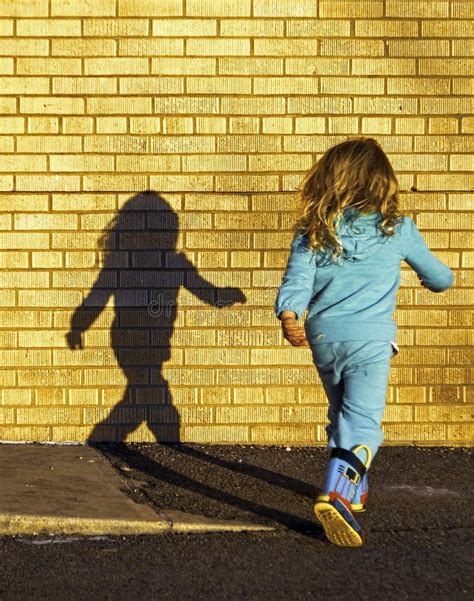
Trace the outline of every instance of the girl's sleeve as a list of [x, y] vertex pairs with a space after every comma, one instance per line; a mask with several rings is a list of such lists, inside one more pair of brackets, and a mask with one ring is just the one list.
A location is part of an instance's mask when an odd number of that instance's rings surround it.
[[455, 279], [454, 274], [450, 268], [444, 263], [437, 259], [428, 247], [416, 225], [410, 217], [405, 217], [402, 230], [403, 230], [402, 241], [406, 263], [411, 266], [429, 288], [435, 292], [441, 292], [451, 287]]
[[274, 310], [277, 318], [282, 311], [286, 310], [295, 312], [297, 320], [307, 307], [313, 294], [313, 286], [316, 273], [316, 267], [315, 262], [310, 260], [314, 253], [307, 246], [306, 238], [304, 234], [299, 234], [293, 238], [285, 272], [274, 303]]

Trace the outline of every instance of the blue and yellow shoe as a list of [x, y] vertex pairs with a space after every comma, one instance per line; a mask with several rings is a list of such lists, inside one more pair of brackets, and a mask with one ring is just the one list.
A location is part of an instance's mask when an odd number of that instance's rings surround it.
[[329, 541], [338, 546], [353, 547], [361, 546], [364, 542], [365, 538], [361, 527], [353, 515], [350, 508], [357, 490], [366, 472], [366, 466], [353, 451], [363, 448], [367, 451], [367, 463], [370, 463], [370, 449], [361, 445], [352, 451], [340, 448], [332, 449], [329, 461], [325, 486], [321, 494], [317, 498], [313, 508], [316, 517], [321, 524]]
[[[366, 471], [365, 473], [356, 489], [351, 505], [351, 512], [361, 513], [366, 511], [368, 496], [368, 475]], [[364, 445], [360, 445], [353, 448], [351, 452], [358, 453], [362, 448], [367, 455], [364, 464], [367, 471], [369, 468], [372, 460], [370, 448]]]

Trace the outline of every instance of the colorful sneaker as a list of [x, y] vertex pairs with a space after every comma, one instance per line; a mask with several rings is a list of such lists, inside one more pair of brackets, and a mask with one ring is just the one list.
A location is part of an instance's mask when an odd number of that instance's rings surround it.
[[357, 488], [366, 472], [366, 467], [354, 452], [340, 448], [332, 449], [328, 466], [325, 486], [321, 494], [317, 498], [313, 508], [316, 517], [323, 527], [328, 540], [337, 546], [354, 547], [361, 546], [364, 542], [364, 535], [361, 527], [351, 512], [351, 505]]
[[[358, 485], [353, 499], [351, 503], [351, 511], [356, 513], [365, 512], [368, 498], [368, 474], [366, 472]], [[371, 462], [371, 453], [370, 448], [364, 445], [360, 445], [353, 448], [352, 451], [357, 454], [362, 448], [365, 451], [367, 456], [364, 464], [367, 470], [369, 469]]]

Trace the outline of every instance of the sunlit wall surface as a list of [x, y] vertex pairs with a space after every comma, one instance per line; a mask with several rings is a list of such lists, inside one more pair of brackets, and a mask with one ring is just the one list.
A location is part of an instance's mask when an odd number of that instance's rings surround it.
[[470, 445], [472, 338], [473, 237], [472, 232], [472, 38], [474, 3], [464, 1], [165, 0], [0, 0], [0, 347], [0, 440], [57, 441], [113, 440], [277, 444], [324, 444], [327, 402], [308, 348], [292, 348], [283, 337], [272, 307], [287, 259], [295, 208], [295, 190], [306, 170], [332, 145], [356, 134], [372, 135], [382, 144], [399, 176], [402, 209], [413, 218], [433, 252], [454, 270], [457, 281], [452, 289], [437, 295], [421, 287], [415, 273], [403, 262], [397, 312], [399, 354], [393, 358], [384, 424], [386, 444]]

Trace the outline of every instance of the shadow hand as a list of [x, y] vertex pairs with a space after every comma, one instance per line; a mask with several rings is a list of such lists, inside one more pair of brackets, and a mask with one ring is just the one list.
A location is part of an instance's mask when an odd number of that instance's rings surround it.
[[67, 333], [65, 337], [68, 345], [71, 350], [74, 350], [78, 348], [82, 349], [84, 348], [82, 336], [82, 332], [79, 330], [72, 330]]
[[221, 294], [221, 298], [217, 301], [216, 306], [221, 308], [225, 306], [229, 306], [233, 305], [237, 303], [244, 303], [247, 299], [246, 295], [238, 288], [228, 287], [220, 290]]

